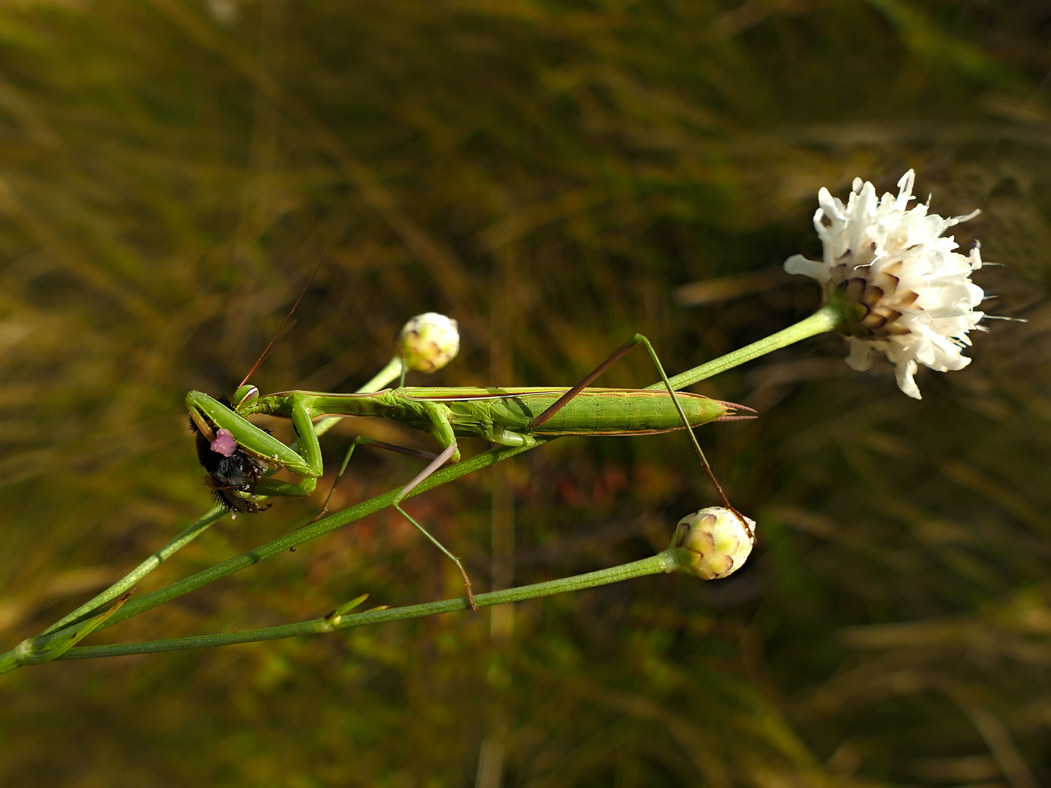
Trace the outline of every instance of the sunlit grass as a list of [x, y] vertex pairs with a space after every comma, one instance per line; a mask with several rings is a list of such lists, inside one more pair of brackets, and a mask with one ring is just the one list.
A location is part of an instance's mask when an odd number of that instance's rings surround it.
[[[1008, 267], [983, 271], [993, 313], [1028, 316], [1029, 324], [992, 324], [965, 372], [921, 378], [922, 404], [905, 400], [888, 374], [857, 375], [843, 365], [839, 339], [820, 339], [712, 381], [700, 390], [757, 407], [762, 418], [704, 434], [705, 448], [738, 507], [759, 519], [760, 547], [740, 576], [707, 586], [668, 576], [516, 607], [513, 632], [491, 635], [488, 616], [450, 616], [332, 637], [180, 655], [47, 665], [3, 677], [0, 776], [13, 784], [205, 783], [450, 785], [473, 782], [483, 737], [502, 750], [508, 785], [1042, 784], [1047, 778], [1049, 489], [1048, 370], [1049, 183], [1046, 39], [1020, 9], [984, 14], [943, 3], [489, 2], [243, 3], [226, 23], [198, 2], [22, 3], [0, 5], [0, 498], [0, 632], [7, 647], [47, 625], [134, 565], [209, 505], [181, 403], [189, 388], [228, 393], [252, 363], [330, 240], [347, 224], [291, 332], [254, 379], [262, 389], [354, 389], [391, 355], [391, 338], [407, 317], [434, 308], [460, 320], [463, 354], [433, 384], [571, 384], [637, 330], [649, 335], [673, 373], [793, 323], [817, 301], [806, 285], [779, 280], [690, 311], [672, 303], [680, 285], [777, 269], [788, 254], [816, 252], [810, 221], [820, 185], [841, 194], [856, 174], [887, 190], [912, 165], [944, 214], [985, 213], [960, 231], [981, 236], [983, 257]], [[628, 440], [568, 439], [519, 459], [498, 478], [515, 507], [516, 583], [612, 565], [662, 548], [680, 516], [713, 501], [684, 439], [676, 435]], [[110, 631], [124, 641], [284, 623], [318, 616], [367, 590], [376, 604], [413, 602], [458, 594], [456, 572], [407, 525], [385, 513]], [[489, 476], [416, 498], [409, 508], [458, 552], [484, 587], [491, 567]], [[142, 593], [288, 531], [318, 504], [280, 501], [269, 514], [224, 523], [142, 583]], [[340, 498], [346, 505], [406, 482], [418, 464], [368, 453], [356, 458]], [[654, 375], [642, 353], [609, 373], [609, 384], [648, 386]], [[347, 438], [332, 435], [325, 456], [335, 461]]]

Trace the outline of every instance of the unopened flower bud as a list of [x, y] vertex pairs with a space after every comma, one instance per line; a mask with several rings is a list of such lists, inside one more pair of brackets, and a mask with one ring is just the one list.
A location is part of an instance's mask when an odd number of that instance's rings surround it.
[[415, 316], [408, 321], [396, 337], [397, 348], [404, 361], [408, 370], [429, 373], [437, 371], [447, 365], [459, 352], [459, 335], [457, 321], [440, 314], [431, 312]]
[[742, 566], [751, 552], [754, 540], [755, 521], [741, 517], [724, 507], [709, 507], [682, 518], [677, 525], [669, 550], [676, 563], [674, 570], [685, 572], [705, 580], [719, 579], [728, 576]]

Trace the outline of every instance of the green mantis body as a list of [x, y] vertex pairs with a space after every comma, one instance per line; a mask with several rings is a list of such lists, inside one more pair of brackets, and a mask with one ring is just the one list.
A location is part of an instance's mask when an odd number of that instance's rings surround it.
[[[737, 406], [694, 394], [674, 392], [649, 342], [638, 334], [574, 388], [396, 388], [368, 394], [340, 394], [292, 390], [260, 397], [255, 387], [243, 386], [237, 391], [237, 404], [231, 407], [197, 390], [187, 394], [186, 403], [198, 436], [198, 453], [217, 498], [235, 511], [257, 512], [260, 508], [252, 499], [258, 495], [299, 496], [311, 493], [324, 469], [314, 421], [331, 416], [368, 416], [394, 420], [432, 435], [443, 448], [424, 471], [402, 488], [393, 505], [458, 565], [470, 593], [470, 583], [459, 561], [398, 505], [408, 492], [441, 465], [461, 459], [457, 437], [477, 437], [503, 446], [528, 447], [562, 435], [593, 435], [624, 436], [660, 433], [735, 418]], [[585, 388], [589, 383], [632, 346], [644, 343], [668, 390], [648, 390]], [[256, 413], [290, 418], [298, 439], [298, 452], [245, 419]], [[284, 468], [301, 477], [298, 483], [265, 478], [267, 468]]]
[[[314, 420], [329, 416], [367, 416], [391, 419], [431, 434], [449, 453], [449, 461], [459, 461], [458, 436], [480, 438], [503, 446], [527, 446], [537, 444], [537, 439], [569, 435], [597, 435], [620, 436], [658, 433], [684, 428], [680, 415], [666, 392], [624, 389], [584, 389], [542, 425], [531, 424], [570, 389], [562, 388], [400, 388], [368, 394], [339, 394], [293, 390], [250, 399], [234, 410], [206, 394], [194, 391], [187, 394], [186, 404], [198, 427], [203, 420], [230, 432], [240, 448], [268, 465], [285, 468], [303, 478], [296, 484], [260, 478], [253, 493], [263, 495], [305, 495], [311, 493], [323, 469], [319, 446], [312, 427]], [[691, 428], [734, 414], [730, 405], [695, 394], [677, 395]], [[303, 454], [298, 453], [244, 418], [257, 413], [289, 418], [293, 421]]]

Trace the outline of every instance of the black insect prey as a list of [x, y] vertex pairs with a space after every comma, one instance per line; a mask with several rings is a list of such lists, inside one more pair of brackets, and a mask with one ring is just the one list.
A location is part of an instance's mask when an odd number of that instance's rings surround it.
[[[212, 498], [231, 512], [256, 513], [269, 508], [270, 504], [264, 506], [242, 497], [239, 493], [254, 494], [259, 480], [270, 467], [265, 461], [244, 450], [227, 430], [221, 429], [216, 430], [216, 425], [209, 418], [208, 425], [216, 435], [210, 441], [191, 417], [189, 426], [196, 437], [196, 446], [199, 462], [208, 474], [205, 482], [212, 490]], [[218, 401], [227, 408], [233, 409], [230, 400], [221, 396]]]

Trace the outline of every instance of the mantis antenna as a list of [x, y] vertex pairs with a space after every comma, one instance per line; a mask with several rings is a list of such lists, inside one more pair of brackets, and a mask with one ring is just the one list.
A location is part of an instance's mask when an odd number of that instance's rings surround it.
[[248, 381], [266, 359], [276, 343], [302, 299], [308, 291], [321, 267], [328, 258], [333, 248], [343, 235], [350, 221], [346, 220], [329, 243], [310, 276], [298, 296], [295, 302], [273, 335], [262, 353], [241, 382], [234, 391], [239, 391]]

